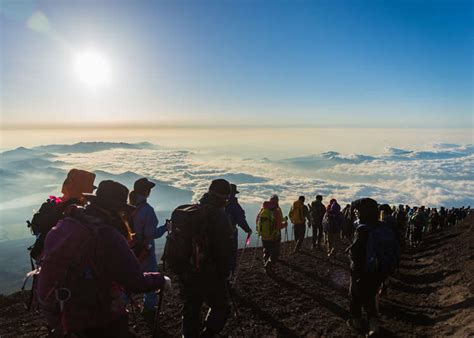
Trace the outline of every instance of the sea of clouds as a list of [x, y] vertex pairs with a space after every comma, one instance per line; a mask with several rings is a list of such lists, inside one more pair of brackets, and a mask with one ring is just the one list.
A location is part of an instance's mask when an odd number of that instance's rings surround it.
[[[341, 203], [347, 203], [358, 198], [370, 196], [382, 203], [453, 207], [474, 204], [474, 147], [470, 145], [446, 144], [435, 144], [427, 149], [419, 150], [389, 148], [381, 155], [343, 154], [331, 150], [320, 154], [277, 160], [266, 158], [254, 159], [225, 156], [201, 151], [167, 149], [148, 143], [85, 142], [69, 145], [51, 145], [28, 148], [19, 148], [0, 153], [0, 184], [2, 191], [0, 198], [0, 268], [0, 290], [11, 290], [11, 280], [17, 280], [27, 268], [25, 249], [31, 237], [25, 222], [49, 195], [60, 195], [60, 188], [68, 169], [78, 168], [94, 171], [97, 175], [96, 183], [106, 178], [116, 180], [132, 188], [135, 180], [143, 176], [153, 179], [157, 185], [150, 199], [162, 224], [176, 206], [197, 201], [207, 189], [211, 180], [220, 177], [237, 184], [240, 192], [239, 198], [247, 212], [249, 223], [253, 224], [261, 203], [275, 193], [279, 195], [284, 212], [288, 211], [290, 203], [300, 195], [305, 195], [310, 201], [317, 194], [322, 194], [326, 201], [334, 197]], [[160, 251], [164, 241], [159, 241], [157, 247]]]

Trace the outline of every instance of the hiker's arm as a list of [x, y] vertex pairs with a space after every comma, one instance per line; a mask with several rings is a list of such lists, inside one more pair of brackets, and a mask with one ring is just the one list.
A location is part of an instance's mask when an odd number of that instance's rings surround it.
[[244, 210], [240, 205], [241, 204], [236, 204], [234, 211], [234, 217], [235, 217], [240, 228], [247, 233], [253, 232], [252, 231], [246, 219], [245, 211]]
[[367, 246], [367, 231], [362, 229], [357, 231], [354, 241], [349, 248], [350, 252], [351, 264], [351, 268], [353, 276], [357, 279], [359, 279], [362, 272], [365, 271], [366, 248]]
[[125, 238], [114, 229], [111, 228], [106, 230], [106, 234], [103, 238], [105, 264], [104, 265], [107, 273], [111, 276], [113, 280], [117, 282], [128, 290], [138, 292], [145, 292], [155, 290], [161, 288], [164, 284], [164, 276], [156, 272], [141, 272], [138, 260], [130, 249]]

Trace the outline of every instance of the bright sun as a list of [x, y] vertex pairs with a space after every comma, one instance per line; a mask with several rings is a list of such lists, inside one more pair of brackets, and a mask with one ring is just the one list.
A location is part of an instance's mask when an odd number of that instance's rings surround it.
[[91, 50], [82, 52], [76, 54], [74, 58], [74, 70], [79, 80], [85, 84], [89, 86], [94, 87], [107, 84], [110, 80], [110, 64], [107, 58], [102, 54], [94, 50]]

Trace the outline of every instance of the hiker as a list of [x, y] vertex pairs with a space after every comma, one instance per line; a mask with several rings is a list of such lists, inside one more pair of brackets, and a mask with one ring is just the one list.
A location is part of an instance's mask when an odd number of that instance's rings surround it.
[[448, 211], [447, 220], [448, 226], [454, 226], [456, 223], [456, 215], [455, 210], [456, 209], [452, 208]]
[[407, 224], [407, 216], [403, 205], [400, 204], [394, 214], [395, 222], [395, 231], [397, 235], [399, 240], [400, 246], [404, 246], [405, 244], [405, 236]]
[[[171, 219], [171, 231], [167, 241], [165, 253], [165, 264], [178, 275], [180, 295], [183, 303], [182, 312], [182, 337], [214, 337], [223, 329], [230, 313], [228, 278], [230, 271], [233, 237], [232, 226], [225, 211], [225, 207], [231, 193], [231, 188], [229, 182], [223, 179], [212, 180], [208, 191], [203, 195], [198, 204], [180, 206], [174, 210]], [[203, 324], [201, 324], [201, 314], [203, 302], [210, 308]]]
[[342, 211], [342, 212], [344, 219], [344, 227], [342, 233], [343, 237], [350, 241], [351, 243], [353, 236], [354, 228], [353, 224], [354, 220], [352, 209], [350, 204], [346, 204], [346, 205]]
[[377, 334], [379, 330], [378, 315], [376, 303], [376, 296], [383, 282], [387, 277], [395, 268], [399, 260], [399, 247], [393, 230], [385, 224], [378, 221], [378, 206], [375, 200], [368, 198], [364, 198], [353, 202], [352, 205], [359, 220], [359, 224], [355, 233], [354, 242], [346, 249], [349, 253], [351, 272], [351, 279], [349, 292], [350, 296], [350, 307], [351, 319], [347, 322], [353, 328], [360, 331], [362, 328], [362, 307], [367, 315], [369, 323], [369, 330], [368, 335], [373, 336]]
[[344, 226], [344, 218], [340, 210], [340, 206], [334, 198], [326, 210], [323, 220], [323, 228], [326, 235], [327, 255], [329, 258], [339, 247], [341, 236], [341, 232]]
[[[147, 202], [147, 198], [150, 196], [151, 190], [155, 187], [155, 183], [151, 182], [146, 178], [140, 178], [134, 184], [134, 188], [129, 195], [130, 204], [136, 207], [131, 216], [131, 227], [134, 234], [131, 246], [140, 263], [141, 272], [158, 272], [158, 268], [155, 251], [155, 239], [162, 237], [167, 230], [166, 224], [158, 228], [159, 221], [152, 206]], [[148, 319], [152, 318], [155, 313], [155, 308], [158, 303], [158, 298], [154, 289], [150, 293], [144, 293], [142, 314]]]
[[395, 230], [396, 226], [396, 221], [393, 215], [392, 214], [393, 210], [392, 209], [388, 204], [383, 204], [379, 206], [379, 214], [380, 212], [379, 220], [386, 223], [393, 229]]
[[129, 248], [127, 240], [131, 237], [130, 229], [124, 219], [135, 209], [127, 204], [128, 188], [117, 182], [107, 180], [100, 183], [95, 194], [84, 194], [90, 202], [82, 212], [78, 212], [74, 217], [68, 217], [58, 223], [46, 236], [44, 255], [41, 261], [37, 287], [37, 295], [41, 310], [54, 334], [60, 336], [71, 335], [81, 337], [129, 337], [125, 291], [142, 292], [172, 287], [169, 278], [157, 272], [142, 272], [138, 260]]
[[297, 253], [300, 252], [302, 243], [305, 237], [306, 227], [306, 219], [309, 219], [309, 212], [308, 207], [304, 204], [305, 200], [305, 196], [299, 196], [298, 200], [294, 202], [290, 209], [288, 216], [293, 224], [294, 229], [295, 243], [296, 241], [295, 247], [293, 253]]
[[273, 266], [279, 257], [281, 240], [281, 229], [286, 228], [287, 224], [286, 219], [283, 218], [282, 212], [279, 206], [279, 199], [277, 195], [272, 195], [269, 201], [264, 202], [261, 209], [258, 214], [256, 220], [258, 234], [262, 237], [263, 255], [263, 262], [264, 268], [267, 273], [271, 272]]
[[439, 212], [438, 214], [437, 208], [433, 208], [429, 216], [429, 225], [430, 231], [434, 231], [439, 229], [440, 227], [440, 221]]
[[323, 197], [321, 195], [317, 195], [315, 200], [311, 203], [311, 216], [313, 232], [312, 241], [312, 249], [319, 248], [320, 250], [320, 246], [323, 236], [323, 231], [322, 222], [324, 215], [326, 211], [326, 208], [322, 202]]
[[416, 209], [415, 210], [411, 218], [412, 228], [412, 233], [411, 244], [416, 247], [417, 246], [421, 243], [423, 235], [423, 233], [427, 227], [428, 223], [428, 217], [425, 212], [425, 208], [426, 207], [422, 206]]
[[237, 263], [238, 237], [238, 232], [237, 225], [251, 237], [252, 231], [246, 219], [245, 211], [244, 210], [239, 203], [236, 195], [240, 193], [238, 192], [236, 184], [231, 184], [231, 193], [227, 205], [225, 209], [227, 215], [232, 226], [233, 234], [232, 250], [231, 265], [231, 275], [234, 275]]
[[84, 170], [75, 169], [71, 169], [68, 173], [66, 178], [62, 186], [62, 197], [50, 196], [47, 201], [42, 204], [38, 211], [33, 216], [31, 222], [27, 222], [32, 232], [36, 237], [36, 241], [29, 249], [31, 258], [36, 261], [40, 259], [43, 249], [46, 236], [51, 229], [60, 220], [71, 214], [75, 210], [75, 206], [82, 206], [87, 202], [82, 193], [92, 193], [95, 188], [93, 184], [95, 179], [95, 174]]

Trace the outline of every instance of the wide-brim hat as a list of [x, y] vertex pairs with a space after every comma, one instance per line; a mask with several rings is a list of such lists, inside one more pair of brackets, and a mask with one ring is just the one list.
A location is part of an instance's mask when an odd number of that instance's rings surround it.
[[227, 180], [223, 179], [216, 179], [211, 182], [209, 189], [210, 193], [220, 198], [228, 198], [231, 193], [231, 186], [229, 182]]
[[110, 209], [119, 211], [132, 212], [135, 210], [135, 207], [127, 203], [129, 191], [127, 187], [126, 187], [120, 183], [110, 180], [101, 181], [95, 193], [84, 193], [83, 195], [89, 200], [97, 204], [106, 209]]

